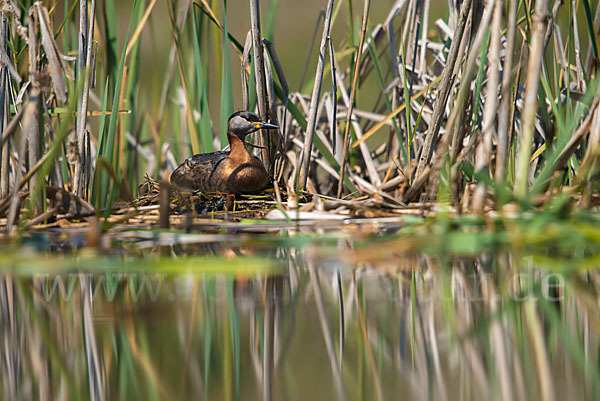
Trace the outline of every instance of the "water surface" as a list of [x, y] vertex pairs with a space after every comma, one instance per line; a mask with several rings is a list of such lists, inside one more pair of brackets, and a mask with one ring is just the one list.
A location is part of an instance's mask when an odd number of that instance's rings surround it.
[[[385, 400], [389, 399], [440, 400], [519, 400], [598, 399], [599, 358], [598, 278], [593, 266], [596, 249], [547, 248], [503, 249], [457, 255], [444, 252], [412, 252], [413, 236], [399, 237], [405, 228], [383, 225], [375, 236], [350, 229], [344, 233], [288, 231], [274, 235], [233, 229], [201, 234], [140, 232], [124, 231], [113, 238], [118, 245], [104, 251], [82, 248], [76, 232], [30, 238], [21, 249], [3, 252], [0, 291], [2, 355], [1, 389], [2, 399], [181, 400], [196, 399], [219, 400]], [[462, 237], [444, 236], [443, 246], [469, 247], [462, 243], [470, 234], [463, 232]], [[425, 237], [432, 246], [439, 238]]]

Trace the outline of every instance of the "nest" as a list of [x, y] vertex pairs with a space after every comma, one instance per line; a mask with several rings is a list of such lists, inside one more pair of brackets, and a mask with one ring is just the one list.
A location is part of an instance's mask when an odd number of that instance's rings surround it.
[[[164, 187], [167, 194], [170, 206], [171, 214], [186, 214], [192, 212], [200, 216], [206, 215], [216, 212], [247, 212], [263, 214], [274, 207], [277, 203], [288, 202], [290, 197], [286, 191], [281, 192], [278, 200], [274, 189], [269, 189], [259, 194], [253, 195], [237, 195], [222, 193], [206, 193], [199, 191], [190, 192], [181, 190], [177, 187], [167, 182], [160, 182], [146, 175], [143, 182], [138, 188], [138, 197], [129, 206], [139, 208], [161, 204], [161, 192]], [[299, 195], [299, 202], [305, 204], [312, 200], [312, 195], [303, 193]]]

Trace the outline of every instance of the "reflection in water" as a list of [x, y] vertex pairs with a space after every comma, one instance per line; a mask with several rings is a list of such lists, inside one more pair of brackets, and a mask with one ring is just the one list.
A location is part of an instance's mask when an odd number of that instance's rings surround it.
[[275, 255], [284, 267], [279, 275], [232, 276], [192, 274], [124, 273], [3, 276], [0, 282], [0, 303], [2, 316], [1, 393], [4, 400], [54, 399], [131, 400], [137, 399], [288, 400], [383, 400], [400, 398], [415, 400], [518, 400], [599, 399], [598, 319], [597, 275], [560, 275], [532, 267], [529, 259], [514, 260], [510, 253], [466, 259], [424, 257], [398, 260], [390, 266], [351, 265], [338, 259], [315, 256], [309, 249], [278, 249]]

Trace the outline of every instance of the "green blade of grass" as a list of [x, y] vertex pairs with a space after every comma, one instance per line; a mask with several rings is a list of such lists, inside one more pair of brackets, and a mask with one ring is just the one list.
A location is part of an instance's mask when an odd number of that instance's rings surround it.
[[199, 28], [198, 19], [202, 17], [198, 15], [194, 11], [193, 26], [194, 67], [195, 65], [197, 91], [200, 115], [199, 127], [198, 131], [200, 136], [201, 150], [204, 152], [210, 152], [214, 151], [211, 123], [208, 105], [208, 98], [207, 85], [206, 85], [200, 48], [201, 29]]
[[[120, 163], [121, 141], [117, 141], [118, 108], [126, 60], [126, 46], [125, 44], [122, 51], [113, 93], [112, 113], [111, 114], [107, 131], [98, 133], [106, 138], [100, 141], [105, 141], [106, 145], [102, 149], [98, 149], [99, 155], [112, 165], [114, 170], [118, 174]], [[105, 208], [110, 211], [110, 206], [116, 197], [116, 193], [115, 189], [119, 186], [113, 183], [111, 191], [107, 191], [108, 187], [108, 177], [102, 171], [100, 174], [100, 187], [96, 192], [99, 198], [96, 201], [96, 209]], [[131, 13], [130, 19], [127, 31], [125, 43], [126, 44], [135, 13]], [[112, 3], [108, 0], [106, 4]]]

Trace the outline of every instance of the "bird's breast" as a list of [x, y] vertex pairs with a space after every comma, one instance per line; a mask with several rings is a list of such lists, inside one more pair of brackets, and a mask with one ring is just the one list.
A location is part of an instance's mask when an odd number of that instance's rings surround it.
[[230, 192], [244, 194], [252, 194], [260, 192], [266, 188], [270, 182], [270, 177], [261, 162], [253, 157], [242, 160], [229, 160], [224, 167], [227, 180], [227, 186]]

